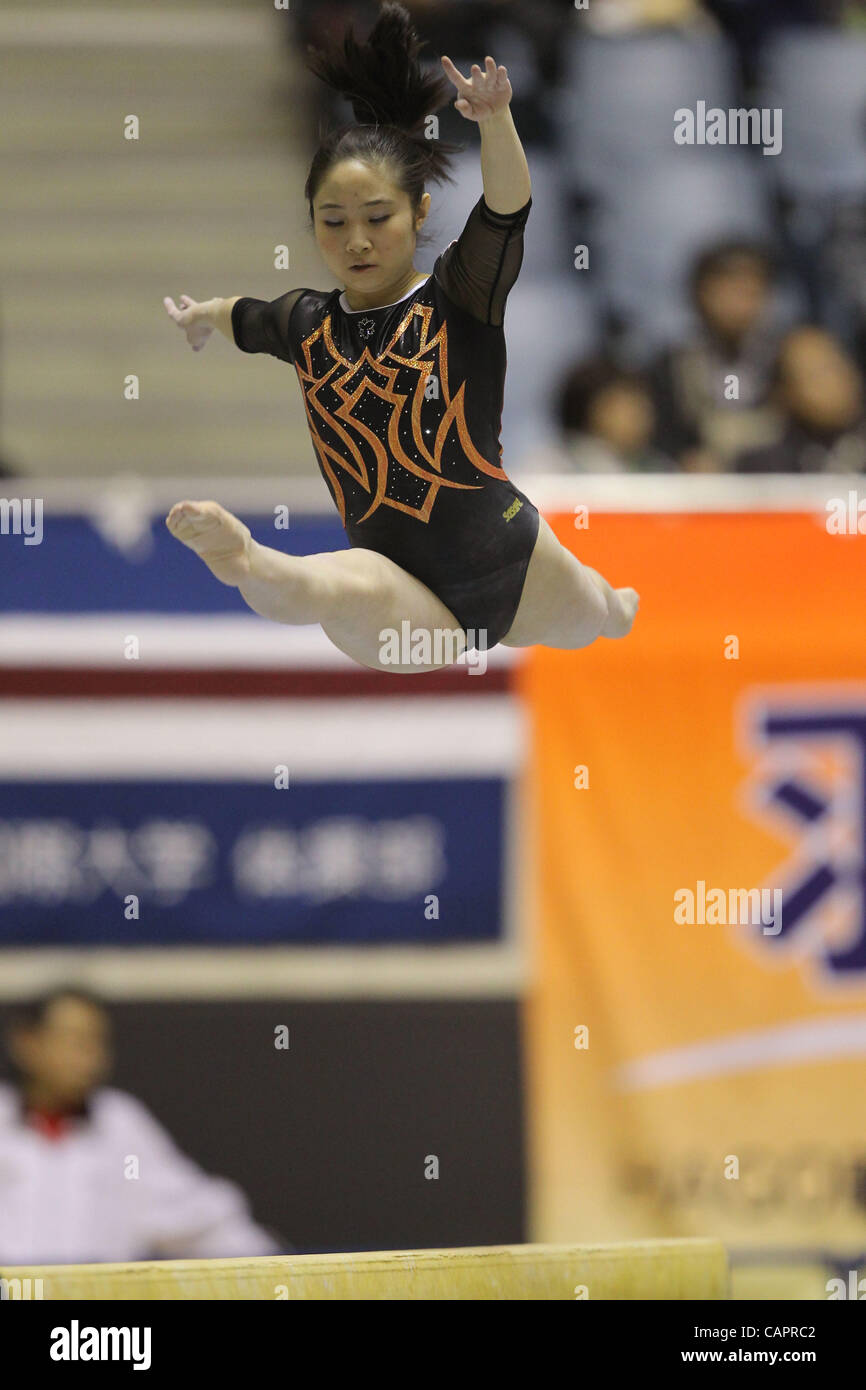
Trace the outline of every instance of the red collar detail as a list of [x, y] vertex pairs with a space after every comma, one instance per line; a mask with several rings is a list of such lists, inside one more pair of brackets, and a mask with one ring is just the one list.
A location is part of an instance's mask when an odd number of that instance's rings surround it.
[[27, 1121], [42, 1134], [44, 1138], [53, 1141], [57, 1141], [63, 1138], [70, 1128], [74, 1115], [68, 1112], [48, 1110], [32, 1107], [27, 1110]]

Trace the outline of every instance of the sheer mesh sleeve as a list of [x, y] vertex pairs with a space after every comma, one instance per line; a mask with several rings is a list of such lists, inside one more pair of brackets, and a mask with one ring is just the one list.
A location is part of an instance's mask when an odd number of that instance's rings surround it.
[[288, 332], [290, 316], [297, 302], [307, 291], [302, 288], [292, 290], [270, 302], [248, 297], [240, 297], [232, 307], [231, 316], [232, 328], [236, 344], [243, 351], [253, 353], [265, 352], [290, 364], [295, 363]]
[[523, 208], [513, 213], [503, 214], [491, 211], [482, 195], [470, 214], [459, 238], [448, 246], [439, 259], [436, 275], [446, 295], [469, 314], [485, 323], [498, 326], [502, 324], [506, 298], [517, 278], [523, 257], [523, 232], [532, 203], [531, 197]]

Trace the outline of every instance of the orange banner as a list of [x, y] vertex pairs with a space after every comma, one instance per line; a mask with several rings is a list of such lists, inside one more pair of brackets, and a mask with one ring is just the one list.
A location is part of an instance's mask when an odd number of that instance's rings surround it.
[[562, 542], [615, 585], [635, 586], [642, 602], [632, 635], [572, 653], [534, 648], [520, 675], [533, 726], [529, 785], [533, 824], [535, 983], [527, 1008], [532, 1241], [561, 1241], [717, 1234], [738, 1247], [801, 1244], [866, 1248], [866, 781], [866, 538], [829, 532], [823, 516], [803, 513], [593, 514], [587, 530], [576, 530], [572, 516], [549, 517]]

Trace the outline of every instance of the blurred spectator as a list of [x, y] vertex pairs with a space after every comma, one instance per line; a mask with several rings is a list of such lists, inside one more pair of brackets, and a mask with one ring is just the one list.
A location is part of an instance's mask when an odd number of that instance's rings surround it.
[[866, 371], [866, 200], [855, 203], [841, 203], [833, 210], [820, 265], [822, 319], [827, 327], [836, 333], [854, 353], [861, 371]]
[[782, 28], [794, 26], [799, 27], [834, 24], [856, 24], [858, 17], [866, 14], [866, 0], [704, 0], [707, 10], [713, 14], [734, 43], [738, 54], [746, 95], [750, 97], [757, 84], [763, 45], [769, 37]]
[[639, 373], [623, 369], [609, 359], [599, 358], [576, 366], [568, 372], [561, 385], [556, 406], [556, 415], [563, 446], [534, 464], [549, 471], [572, 471], [593, 474], [674, 470], [675, 464], [652, 448], [651, 442], [655, 426], [655, 411], [646, 381]]
[[739, 47], [759, 51], [761, 43], [772, 32], [785, 27], [825, 25], [856, 27], [864, 22], [866, 15], [866, 0], [704, 0], [707, 9], [712, 12], [732, 35]]
[[7, 1033], [7, 1049], [17, 1078], [14, 1084], [0, 1084], [0, 1263], [12, 1264], [126, 1261], [148, 1258], [224, 1257], [282, 1253], [286, 1250], [252, 1220], [243, 1194], [233, 1183], [208, 1175], [180, 1151], [145, 1106], [131, 1095], [103, 1084], [112, 1063], [109, 1023], [103, 1004], [83, 990], [58, 989], [16, 1010]]
[[711, 22], [702, 0], [594, 0], [579, 11], [581, 20], [586, 30], [602, 35], [624, 34], [652, 28], [678, 28], [707, 27]]
[[863, 381], [855, 363], [833, 337], [820, 327], [804, 326], [791, 331], [782, 342], [773, 389], [784, 422], [781, 437], [774, 443], [744, 452], [735, 462], [737, 472], [803, 472], [854, 473], [866, 471], [866, 420], [864, 416]]
[[658, 420], [655, 445], [686, 468], [705, 470], [726, 466], [742, 449], [767, 442], [772, 435], [773, 419], [766, 406], [781, 331], [770, 320], [772, 277], [771, 263], [763, 247], [747, 242], [730, 242], [710, 248], [699, 257], [691, 275], [691, 297], [701, 325], [691, 341], [667, 349], [655, 363], [651, 375]]

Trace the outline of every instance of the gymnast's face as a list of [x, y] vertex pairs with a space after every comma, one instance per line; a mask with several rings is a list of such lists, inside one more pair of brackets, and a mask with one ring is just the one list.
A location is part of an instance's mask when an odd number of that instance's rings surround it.
[[314, 227], [317, 244], [328, 268], [345, 289], [351, 306], [361, 308], [390, 302], [407, 289], [412, 276], [417, 234], [426, 218], [431, 201], [428, 193], [424, 194], [417, 214], [413, 215], [409, 196], [392, 181], [382, 165], [372, 166], [357, 159], [347, 159], [333, 166], [323, 181], [313, 201]]

